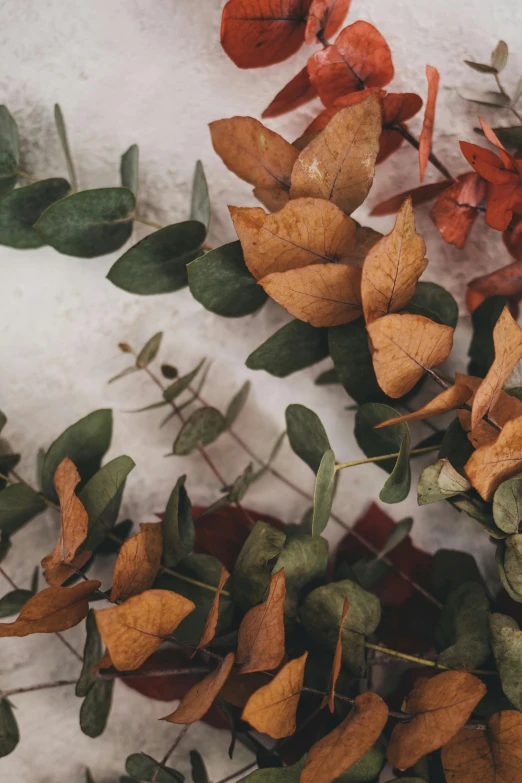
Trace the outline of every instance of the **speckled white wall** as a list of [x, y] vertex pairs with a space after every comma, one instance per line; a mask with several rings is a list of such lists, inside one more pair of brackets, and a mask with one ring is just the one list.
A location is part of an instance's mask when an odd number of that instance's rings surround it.
[[[134, 141], [141, 146], [140, 212], [165, 223], [186, 217], [193, 166], [197, 157], [204, 161], [214, 206], [210, 242], [217, 245], [234, 238], [226, 204], [254, 204], [248, 187], [229, 173], [213, 153], [206, 125], [211, 120], [240, 113], [258, 116], [273, 96], [306, 61], [306, 49], [290, 61], [261, 71], [240, 71], [223, 55], [218, 41], [222, 0], [4, 0], [0, 3], [1, 101], [8, 105], [22, 132], [24, 168], [42, 177], [66, 173], [51, 119], [53, 102], [62, 103], [82, 188], [117, 184], [120, 154]], [[0, 314], [0, 406], [10, 418], [5, 434], [23, 456], [20, 471], [33, 480], [36, 454], [69, 424], [96, 407], [114, 407], [115, 434], [110, 456], [128, 452], [138, 464], [128, 483], [123, 513], [140, 523], [163, 507], [177, 475], [186, 470], [190, 495], [198, 502], [212, 502], [219, 487], [197, 455], [184, 461], [164, 458], [172, 443], [174, 427], [158, 430], [162, 412], [130, 416], [124, 411], [157, 400], [154, 386], [137, 375], [109, 387], [106, 380], [127, 363], [116, 347], [121, 339], [139, 346], [158, 329], [165, 332], [163, 356], [186, 371], [207, 355], [213, 362], [206, 393], [216, 405], [224, 405], [245, 378], [253, 380], [252, 396], [238, 426], [247, 441], [265, 456], [284, 425], [284, 409], [289, 402], [302, 402], [319, 411], [341, 460], [360, 455], [352, 437], [353, 415], [344, 409], [348, 399], [340, 389], [313, 387], [317, 367], [284, 381], [247, 371], [242, 362], [249, 352], [286, 320], [283, 312], [271, 304], [258, 315], [230, 323], [205, 311], [186, 293], [140, 299], [115, 288], [103, 278], [117, 256], [86, 260], [68, 258], [48, 249], [25, 252], [0, 249], [2, 304]], [[461, 60], [485, 58], [501, 36], [516, 51], [522, 19], [522, 5], [516, 0], [488, 4], [478, 0], [352, 1], [351, 20], [366, 19], [377, 26], [391, 45], [396, 71], [392, 88], [426, 93], [424, 67], [428, 61], [442, 72], [435, 135], [435, 151], [453, 172], [465, 169], [457, 144], [459, 138], [472, 138], [475, 110], [456, 95], [459, 84], [478, 84], [485, 78], [466, 69]], [[77, 725], [79, 703], [68, 689], [19, 696], [15, 701], [23, 738], [15, 753], [0, 762], [0, 775], [5, 783], [69, 783], [82, 780], [84, 765], [90, 764], [97, 783], [116, 781], [128, 753], [139, 750], [161, 757], [176, 729], [157, 721], [166, 708], [117, 685], [109, 730], [95, 742], [80, 734]], [[426, 278], [446, 284], [461, 301], [464, 280], [509, 261], [497, 234], [477, 224], [464, 253], [442, 243], [423, 208], [418, 210], [418, 223], [427, 240], [431, 263]], [[78, 664], [53, 637], [34, 636], [21, 640], [4, 640], [0, 648], [1, 688], [9, 688], [76, 674]], [[414, 539], [427, 548], [451, 544], [475, 552], [489, 576], [495, 573], [490, 546], [480, 529], [445, 506], [418, 510], [413, 496], [391, 512], [395, 518], [415, 515]], [[23, 586], [27, 586], [31, 569], [52, 546], [58, 521], [46, 514], [19, 534], [4, 567]], [[202, 746], [214, 781], [249, 759], [241, 750], [233, 763], [224, 762], [226, 737], [199, 726], [191, 728], [174, 764], [186, 773], [189, 748]], [[351, 524], [375, 495], [384, 474], [372, 466], [343, 476], [336, 508]], [[406, 146], [379, 170], [369, 204], [419, 182], [415, 152]], [[274, 480], [266, 478], [252, 490], [250, 505], [292, 521], [300, 517], [307, 503]], [[247, 459], [225, 435], [211, 450], [229, 480], [245, 467]], [[300, 134], [314, 114], [313, 104], [268, 124], [291, 140]], [[280, 468], [304, 486], [312, 486], [312, 474], [285, 448], [279, 459]], [[521, 53], [513, 55], [505, 78], [511, 87], [522, 71]], [[463, 325], [456, 353], [464, 356], [467, 325]], [[83, 628], [68, 634], [79, 649], [83, 642]], [[380, 230], [389, 228], [390, 218], [369, 221]], [[328, 537], [335, 543], [343, 531], [333, 525]], [[410, 124], [418, 134], [420, 119]]]

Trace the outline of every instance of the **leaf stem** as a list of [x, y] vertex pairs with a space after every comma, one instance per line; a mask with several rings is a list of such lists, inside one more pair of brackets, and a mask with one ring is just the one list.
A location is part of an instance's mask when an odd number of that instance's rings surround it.
[[[397, 458], [399, 456], [399, 452], [383, 455], [341, 463], [336, 464], [335, 471], [356, 466], [363, 464], [373, 463], [393, 458]], [[436, 446], [429, 446], [411, 450], [409, 455], [415, 455], [427, 453], [440, 450], [440, 446]]]
[[[180, 580], [199, 587], [206, 590], [216, 593], [217, 591], [217, 587], [210, 585], [187, 576], [173, 569], [169, 568], [165, 566], [161, 566], [160, 571], [167, 573], [180, 579]], [[226, 596], [231, 596], [230, 592], [225, 590], [221, 590], [221, 595]]]
[[135, 221], [156, 229], [160, 230], [166, 227], [165, 226], [149, 219], [134, 214], [131, 218]]
[[[436, 661], [400, 652], [381, 645], [365, 642], [365, 648], [376, 651], [392, 657], [404, 660], [422, 665], [439, 669], [453, 671], [454, 669], [440, 664]], [[476, 669], [474, 670], [470, 670], [470, 673], [485, 676], [498, 676], [498, 672], [494, 670]]]
[[173, 743], [170, 747], [161, 761], [158, 765], [155, 771], [151, 780], [151, 783], [156, 783], [158, 777], [160, 772], [165, 766], [167, 762], [189, 730], [191, 724], [186, 724], [181, 730], [176, 737]]
[[17, 172], [18, 176], [19, 176], [30, 181], [34, 183], [42, 181], [38, 178], [33, 176], [26, 172], [22, 170], [18, 170]]
[[78, 680], [61, 680], [29, 686], [22, 687], [0, 692], [0, 699], [9, 697], [20, 694], [66, 686], [75, 685]]
[[495, 72], [494, 77], [496, 82], [499, 90], [501, 94], [507, 98], [510, 102], [510, 107], [506, 107], [514, 114], [518, 121], [522, 123], [522, 115], [516, 110], [512, 104], [512, 100], [511, 97], [504, 88], [500, 80], [499, 74]]
[[257, 761], [252, 761], [250, 763], [238, 770], [237, 770], [224, 778], [220, 779], [217, 783], [228, 783], [236, 778], [240, 775], [242, 775], [250, 770], [254, 767], [257, 767]]

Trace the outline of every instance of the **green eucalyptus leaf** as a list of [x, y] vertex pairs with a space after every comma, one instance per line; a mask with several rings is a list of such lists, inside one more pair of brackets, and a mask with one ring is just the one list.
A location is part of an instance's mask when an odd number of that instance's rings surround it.
[[472, 61], [468, 60], [464, 60], [464, 63], [474, 70], [481, 73], [493, 74], [497, 73], [497, 69], [492, 65], [487, 64], [483, 63], [479, 63]]
[[331, 448], [327, 434], [318, 416], [310, 409], [303, 405], [297, 404], [292, 404], [287, 407], [285, 412], [287, 432], [291, 448], [316, 474], [324, 454]]
[[452, 498], [448, 498], [449, 503], [459, 510], [464, 512], [473, 519], [477, 521], [489, 535], [495, 539], [501, 539], [505, 538], [507, 534], [498, 528], [495, 523], [491, 511], [491, 504], [484, 502], [481, 498], [477, 497], [463, 495], [459, 495]]
[[99, 470], [102, 459], [110, 446], [112, 435], [112, 411], [108, 409], [102, 409], [93, 412], [69, 427], [55, 440], [46, 453], [43, 465], [41, 482], [44, 495], [54, 501], [58, 501], [53, 482], [56, 469], [65, 457], [69, 457], [76, 466], [84, 483], [87, 481]]
[[281, 328], [248, 356], [246, 363], [247, 368], [254, 370], [263, 370], [277, 377], [284, 377], [310, 366], [324, 359], [328, 354], [327, 330], [313, 327], [302, 321], [295, 319]]
[[10, 538], [7, 536], [0, 536], [0, 563], [4, 560], [10, 550], [12, 544]]
[[326, 527], [330, 517], [336, 486], [336, 467], [335, 454], [330, 448], [323, 456], [317, 472], [314, 488], [313, 510], [310, 534], [319, 537]]
[[[503, 145], [508, 148], [518, 148], [522, 143], [522, 125], [516, 126], [492, 128]], [[474, 128], [475, 132], [482, 136], [484, 136], [483, 128]]]
[[29, 590], [20, 589], [16, 589], [4, 595], [0, 600], [0, 618], [10, 617], [11, 616], [19, 613], [28, 600], [33, 597], [33, 592]]
[[[355, 437], [359, 446], [367, 457], [376, 457], [400, 452], [403, 442], [409, 431], [408, 425], [403, 422], [381, 428], [375, 429], [377, 424], [400, 415], [396, 410], [387, 405], [380, 403], [368, 403], [363, 405], [357, 410], [355, 418]], [[396, 465], [396, 458], [374, 463], [387, 472], [392, 473]]]
[[511, 588], [511, 593], [516, 593], [522, 600], [522, 534], [515, 534], [507, 537], [505, 540], [503, 563], [505, 576]]
[[128, 367], [109, 379], [108, 384], [112, 383], [134, 373], [140, 369], [134, 365], [129, 367]]
[[340, 382], [339, 376], [335, 368], [322, 372], [315, 380], [314, 383], [317, 385], [326, 385], [339, 384]]
[[[19, 454], [7, 453], [5, 454], [0, 454], [0, 473], [7, 477], [9, 473], [13, 470], [20, 461], [21, 456]], [[0, 478], [0, 490], [5, 488], [9, 482], [7, 478]], [[1, 449], [1, 443], [0, 446]]]
[[451, 593], [443, 608], [436, 634], [438, 648], [442, 650], [438, 658], [438, 663], [453, 669], [471, 670], [482, 666], [492, 653], [489, 623], [490, 615], [490, 605], [483, 585], [473, 581], [462, 584]]
[[113, 187], [82, 191], [71, 195], [53, 204], [45, 210], [35, 225], [35, 230], [44, 242], [52, 246], [58, 251], [67, 255], [85, 258], [90, 258], [107, 254], [119, 249], [130, 237], [132, 230], [133, 211], [135, 204], [134, 194], [126, 188]]
[[69, 176], [73, 191], [77, 191], [77, 183], [75, 171], [69, 145], [65, 121], [59, 104], [55, 104], [54, 109], [54, 115], [55, 123], [65, 157]]
[[381, 742], [377, 742], [368, 752], [339, 777], [335, 779], [334, 783], [374, 783], [377, 779], [386, 762], [385, 753], [385, 748]]
[[163, 336], [163, 332], [159, 332], [149, 339], [139, 353], [136, 360], [136, 367], [141, 369], [149, 365], [157, 356]]
[[202, 407], [193, 412], [183, 425], [174, 443], [173, 450], [173, 454], [178, 455], [187, 455], [193, 452], [197, 447], [211, 445], [226, 429], [226, 421], [223, 415], [216, 408], [210, 407]]
[[468, 370], [469, 374], [481, 377], [485, 376], [494, 359], [495, 354], [493, 340], [493, 329], [502, 311], [506, 305], [507, 300], [505, 296], [492, 296], [484, 300], [472, 313], [473, 336], [468, 351], [469, 359]]
[[448, 428], [444, 436], [440, 447], [439, 456], [442, 459], [447, 459], [455, 470], [459, 472], [461, 476], [466, 477], [464, 467], [474, 450], [474, 449], [459, 421], [456, 417]]
[[185, 488], [186, 476], [180, 476], [170, 496], [162, 522], [163, 540], [163, 551], [162, 560], [164, 565], [171, 568], [176, 566], [178, 562], [192, 551], [195, 541], [195, 530], [192, 518], [192, 510], [191, 503]]
[[207, 231], [209, 226], [210, 218], [210, 203], [208, 186], [202, 162], [199, 159], [196, 163], [192, 186], [191, 200], [190, 219], [202, 223]]
[[158, 774], [158, 768], [161, 764], [145, 753], [134, 753], [127, 757], [125, 767], [126, 771], [130, 776], [146, 783], [151, 783], [155, 775], [155, 783], [184, 783], [184, 776], [176, 770], [165, 766], [161, 767]]
[[14, 534], [28, 522], [46, 509], [46, 504], [42, 496], [37, 493], [30, 487], [21, 483], [11, 484], [0, 491], [0, 531], [3, 537], [8, 537]]
[[0, 432], [2, 431], [5, 426], [7, 422], [7, 418], [5, 414], [0, 410]]
[[226, 428], [229, 429], [235, 422], [242, 410], [247, 400], [251, 385], [249, 381], [246, 381], [232, 399], [227, 408], [225, 415]]
[[95, 781], [89, 768], [86, 768], [85, 773], [85, 783], [95, 783]]
[[305, 534], [288, 537], [272, 571], [272, 575], [284, 567], [286, 594], [284, 611], [285, 617], [292, 621], [296, 618], [297, 608], [302, 595], [306, 588], [325, 578], [328, 564], [328, 543], [322, 536]]
[[166, 379], [170, 380], [174, 379], [178, 377], [179, 373], [177, 368], [169, 364], [166, 363], [161, 365], [161, 370], [162, 374]]
[[437, 316], [440, 322], [453, 328], [457, 327], [458, 317], [458, 306], [452, 295], [441, 286], [431, 282], [420, 281], [417, 284], [414, 294], [408, 305], [413, 305], [429, 311]]
[[112, 696], [114, 685], [114, 680], [106, 679], [97, 679], [88, 692], [82, 704], [80, 711], [80, 727], [83, 733], [92, 738], [96, 738], [102, 734], [106, 727], [112, 703]]
[[233, 586], [232, 590], [234, 599], [244, 611], [265, 600], [268, 593], [272, 569], [272, 561], [280, 556], [286, 541], [286, 534], [265, 522], [257, 522], [245, 542], [238, 557], [233, 574]]
[[474, 557], [466, 552], [446, 549], [439, 549], [434, 555], [431, 576], [431, 591], [439, 601], [444, 603], [452, 592], [461, 585], [467, 582], [477, 582], [482, 585], [482, 579]]
[[522, 710], [522, 632], [514, 619], [506, 615], [496, 613], [491, 615], [490, 620], [491, 637], [494, 655], [501, 682], [502, 688], [505, 694], [517, 710]]
[[194, 298], [208, 310], [223, 317], [235, 318], [251, 314], [260, 309], [267, 299], [267, 295], [246, 267], [240, 242], [236, 241], [214, 249], [192, 261], [187, 265], [189, 287]]
[[245, 777], [240, 779], [237, 783], [299, 783], [300, 776], [306, 759], [304, 756], [299, 762], [290, 766], [282, 767], [268, 767], [256, 770], [250, 773]]
[[466, 101], [497, 108], [509, 108], [510, 101], [508, 97], [497, 91], [483, 91], [470, 88], [459, 89], [459, 96]]
[[193, 783], [209, 783], [209, 778], [204, 761], [200, 753], [196, 750], [191, 750], [190, 753], [191, 772]]
[[85, 697], [90, 689], [97, 680], [97, 675], [92, 673], [92, 669], [102, 656], [102, 644], [100, 635], [97, 628], [94, 612], [90, 610], [86, 619], [86, 639], [84, 647], [82, 669], [78, 680], [75, 687], [75, 694], [79, 697]]
[[132, 144], [121, 157], [120, 170], [120, 174], [122, 187], [126, 188], [132, 192], [135, 196], [137, 195], [139, 180], [139, 148], [137, 144]]
[[65, 179], [53, 178], [34, 183], [14, 190], [0, 200], [0, 244], [20, 249], [28, 249], [42, 247], [43, 241], [33, 227], [40, 216], [50, 205], [63, 198], [69, 193], [70, 187]]
[[205, 362], [204, 358], [194, 370], [188, 373], [184, 376], [178, 378], [164, 390], [163, 394], [164, 400], [168, 402], [172, 401], [182, 394], [190, 385], [197, 375]]
[[504, 68], [507, 62], [509, 53], [508, 46], [503, 40], [500, 40], [491, 55], [491, 64], [497, 73], [500, 73]]
[[20, 156], [20, 144], [18, 130], [16, 123], [5, 105], [0, 106], [0, 199], [11, 191], [16, 185], [18, 177], [18, 168]]
[[187, 285], [187, 264], [199, 255], [201, 246], [206, 234], [204, 224], [190, 220], [167, 226], [150, 234], [124, 253], [111, 268], [107, 276], [114, 285], [128, 292], [141, 295], [154, 295], [176, 291]]
[[128, 476], [135, 466], [134, 462], [130, 457], [123, 455], [114, 459], [101, 468], [85, 485], [79, 493], [79, 497], [87, 512], [89, 519], [89, 528], [87, 538], [83, 546], [85, 550], [95, 551], [115, 525], [124, 486]]
[[410, 457], [410, 434], [409, 427], [403, 437], [397, 459], [394, 468], [379, 494], [381, 501], [391, 504], [401, 502], [407, 498], [411, 484]]
[[497, 489], [494, 495], [493, 502], [493, 516], [496, 524], [503, 532], [510, 534], [518, 533], [519, 525], [522, 521], [522, 478], [512, 478], [502, 483]]
[[0, 757], [4, 757], [8, 755], [15, 749], [19, 742], [20, 738], [19, 729], [10, 703], [7, 698], [0, 699]]
[[362, 404], [370, 402], [381, 402], [388, 399], [378, 385], [368, 344], [368, 337], [365, 325], [362, 319], [358, 319], [348, 324], [334, 327], [328, 330], [329, 351], [341, 384], [357, 404]]
[[466, 492], [471, 489], [471, 485], [468, 479], [461, 475], [451, 464], [448, 459], [439, 459], [437, 462], [424, 468], [420, 475], [417, 490], [417, 499], [420, 506], [447, 499]]

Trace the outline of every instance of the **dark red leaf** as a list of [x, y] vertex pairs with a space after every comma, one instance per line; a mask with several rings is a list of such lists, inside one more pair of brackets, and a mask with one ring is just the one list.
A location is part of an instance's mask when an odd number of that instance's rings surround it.
[[351, 0], [312, 0], [309, 10], [305, 33], [305, 43], [310, 44], [314, 43], [318, 35], [323, 34], [325, 38], [331, 37], [338, 31], [345, 19], [350, 7]]
[[412, 118], [422, 108], [423, 102], [421, 97], [414, 93], [387, 93], [382, 100], [383, 120], [383, 125], [399, 124]]
[[266, 109], [262, 113], [262, 118], [273, 118], [295, 109], [316, 97], [317, 93], [315, 88], [311, 83], [306, 65], [275, 97]]
[[415, 206], [430, 201], [454, 183], [454, 180], [446, 179], [437, 182], [424, 185], [399, 193], [376, 205], [371, 211], [370, 215], [380, 216], [394, 214], [397, 212], [407, 197], [411, 195], [413, 206]]
[[384, 129], [381, 134], [379, 141], [379, 151], [376, 160], [376, 164], [383, 162], [401, 146], [404, 140], [403, 136], [397, 130], [392, 130]]
[[515, 216], [508, 227], [503, 233], [503, 241], [511, 256], [517, 260], [522, 262], [522, 217]]
[[487, 192], [487, 184], [475, 171], [465, 175], [457, 182], [439, 194], [431, 210], [430, 214], [442, 237], [448, 243], [453, 244], [459, 248], [463, 248], [471, 230], [473, 224], [480, 212], [476, 209], [485, 199]]

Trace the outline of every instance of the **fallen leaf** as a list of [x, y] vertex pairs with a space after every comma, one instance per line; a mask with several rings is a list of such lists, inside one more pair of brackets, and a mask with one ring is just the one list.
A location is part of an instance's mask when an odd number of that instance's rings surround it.
[[87, 616], [89, 610], [88, 599], [100, 586], [100, 582], [96, 580], [86, 580], [70, 588], [56, 587], [50, 587], [41, 591], [28, 600], [22, 609], [17, 619], [13, 622], [0, 624], [0, 637], [20, 637], [35, 633], [47, 633], [64, 631], [76, 625]]
[[334, 43], [315, 53], [307, 62], [311, 81], [316, 88], [321, 99], [326, 106], [330, 105], [343, 95], [366, 88], [386, 86], [394, 76], [394, 70], [390, 49], [384, 38], [374, 26], [364, 21], [358, 21], [343, 29]]
[[121, 547], [114, 567], [113, 582], [111, 592], [111, 602], [124, 601], [131, 597], [143, 592], [151, 587], [158, 572], [161, 562], [163, 543], [162, 528], [160, 523], [141, 523], [140, 532], [126, 540]]
[[301, 656], [286, 663], [271, 681], [254, 692], [250, 697], [244, 708], [241, 718], [249, 723], [257, 731], [267, 734], [273, 738], [278, 739], [292, 735], [296, 729], [296, 713], [300, 695], [303, 685], [305, 668], [308, 651]]
[[489, 719], [487, 731], [479, 731], [471, 729], [462, 729], [442, 750], [441, 760], [448, 783], [475, 783], [479, 782], [490, 783], [520, 783], [522, 771], [522, 715], [514, 710], [506, 710], [495, 714]]
[[328, 38], [335, 34], [342, 24], [350, 8], [351, 0], [312, 0], [308, 11], [308, 15], [305, 32], [305, 44], [313, 44], [319, 35], [323, 35]]
[[335, 729], [313, 745], [309, 752], [298, 783], [331, 783], [364, 755], [377, 741], [388, 719], [388, 708], [380, 696], [370, 691], [356, 697], [353, 708], [349, 714]]
[[436, 323], [425, 317], [406, 313], [387, 315], [369, 324], [367, 328], [371, 343], [373, 364], [379, 386], [388, 395], [393, 398], [398, 398], [409, 392], [426, 371], [443, 363], [450, 353], [453, 342], [453, 329], [448, 326]]
[[435, 397], [421, 408], [408, 414], [393, 418], [376, 425], [376, 429], [407, 421], [417, 421], [445, 414], [459, 407], [468, 401], [472, 394], [471, 389], [464, 385], [456, 383], [445, 390]]
[[62, 585], [73, 573], [71, 569], [67, 567], [68, 562], [79, 570], [88, 561], [92, 553], [88, 551], [80, 552], [78, 550], [86, 539], [88, 531], [88, 515], [83, 505], [75, 493], [75, 489], [82, 480], [75, 464], [66, 456], [57, 468], [54, 477], [54, 485], [60, 504], [60, 535], [54, 550], [42, 559], [41, 563], [46, 581], [52, 586]]
[[281, 569], [271, 578], [268, 597], [266, 601], [250, 609], [243, 618], [238, 633], [237, 662], [241, 667], [241, 673], [275, 669], [281, 662], [285, 653], [284, 612], [284, 606], [286, 593], [284, 569]]
[[324, 698], [328, 705], [331, 713], [333, 713], [335, 708], [335, 688], [340, 671], [342, 662], [342, 649], [343, 645], [342, 640], [344, 622], [349, 609], [349, 603], [347, 598], [345, 598], [343, 605], [338, 634], [336, 647], [334, 653], [328, 696]]
[[425, 257], [426, 245], [421, 235], [415, 230], [415, 218], [411, 198], [407, 198], [399, 210], [393, 229], [371, 248], [363, 264], [361, 292], [364, 315], [367, 325], [388, 313], [398, 311], [406, 305], [414, 294], [417, 282], [429, 262]]
[[174, 712], [162, 719], [166, 721], [178, 724], [190, 724], [199, 720], [208, 712], [228, 677], [234, 663], [234, 653], [229, 653], [210, 674], [206, 675], [201, 681], [192, 687], [182, 699]]
[[261, 116], [264, 118], [273, 118], [279, 116], [295, 109], [315, 98], [317, 94], [315, 87], [311, 83], [306, 65], [291, 81], [287, 83], [274, 98], [269, 105], [263, 112]]
[[282, 272], [318, 263], [346, 261], [355, 248], [356, 236], [356, 223], [333, 203], [318, 198], [302, 198], [289, 201], [284, 208], [269, 216], [260, 208], [228, 207], [243, 250], [246, 265], [255, 278], [259, 279], [273, 272]]
[[414, 207], [420, 204], [430, 201], [453, 184], [454, 180], [446, 179], [437, 182], [431, 183], [400, 193], [381, 202], [372, 208], [370, 215], [377, 216], [382, 216], [396, 213], [407, 197], [411, 197], [412, 203]]
[[494, 442], [481, 446], [475, 450], [465, 465], [465, 471], [473, 486], [485, 501], [490, 501], [495, 491], [503, 480], [510, 477], [519, 472], [522, 467], [522, 415], [507, 422]]
[[226, 568], [222, 566], [219, 580], [212, 605], [207, 618], [198, 647], [199, 648], [205, 647], [214, 638], [217, 626], [219, 615], [219, 602], [221, 594], [225, 584], [230, 577], [230, 575]]
[[311, 265], [303, 268], [270, 274], [259, 281], [266, 293], [287, 310], [291, 315], [316, 327], [334, 326], [351, 322], [362, 314], [360, 291], [361, 269], [345, 264], [325, 263]]
[[429, 679], [423, 678], [418, 681], [406, 700], [404, 709], [415, 716], [411, 721], [397, 724], [394, 728], [387, 749], [388, 762], [400, 770], [404, 770], [414, 765], [422, 756], [445, 745], [464, 725], [478, 703], [486, 693], [486, 687], [476, 676], [464, 671], [448, 671]]
[[95, 611], [98, 629], [107, 648], [114, 667], [119, 670], [135, 670], [157, 649], [163, 644], [164, 638], [170, 635], [180, 623], [195, 607], [193, 602], [171, 591], [152, 589], [132, 597], [122, 604]]
[[333, 202], [348, 214], [354, 211], [365, 199], [373, 181], [379, 138], [381, 130], [381, 114], [377, 99], [371, 94], [365, 101], [345, 108], [335, 114], [326, 127], [298, 156], [291, 174], [290, 198], [297, 198], [307, 196], [322, 198]]
[[487, 183], [477, 174], [473, 172], [465, 175], [457, 182], [439, 194], [431, 210], [430, 215], [444, 240], [460, 249], [464, 247], [474, 222], [479, 214], [477, 207], [485, 200], [487, 192]]
[[493, 339], [495, 350], [495, 358], [473, 399], [471, 422], [472, 430], [476, 427], [480, 420], [488, 413], [498, 400], [504, 384], [513, 369], [522, 357], [522, 330], [511, 315], [507, 306], [505, 306], [493, 329]]
[[[476, 427], [471, 428], [471, 411], [462, 408], [457, 414], [462, 428], [467, 432], [470, 442], [477, 448], [481, 446], [493, 443], [498, 438], [498, 430], [493, 426], [484, 420], [479, 421]], [[522, 401], [502, 390], [497, 401], [490, 410], [491, 419], [501, 427], [507, 422], [522, 415]], [[466, 385], [472, 390], [473, 395], [467, 403], [472, 404], [475, 396], [484, 379], [456, 372], [456, 383]]]
[[432, 66], [426, 65], [426, 75], [428, 83], [428, 93], [424, 118], [421, 132], [419, 140], [419, 162], [420, 180], [423, 180], [426, 168], [431, 150], [435, 115], [436, 101], [440, 79], [438, 71]]

